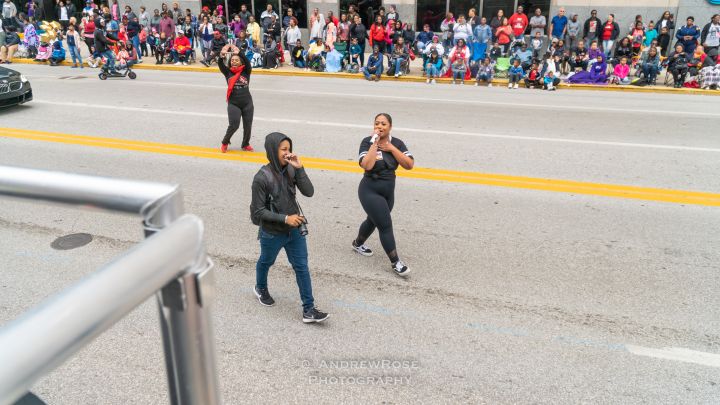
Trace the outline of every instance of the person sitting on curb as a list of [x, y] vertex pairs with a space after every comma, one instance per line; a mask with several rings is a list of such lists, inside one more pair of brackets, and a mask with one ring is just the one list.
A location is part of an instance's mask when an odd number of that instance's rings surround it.
[[431, 84], [429, 83], [436, 84], [436, 78], [440, 76], [442, 70], [443, 64], [443, 60], [436, 48], [431, 51], [430, 57], [428, 58], [424, 69], [426, 73], [427, 77], [426, 83]]
[[371, 81], [369, 80], [379, 81], [383, 70], [383, 55], [379, 52], [379, 48], [376, 44], [373, 47], [373, 53], [369, 57], [366, 66], [362, 70], [366, 80]]
[[549, 70], [543, 79], [543, 84], [544, 82], [543, 89], [551, 91], [555, 91], [557, 87], [560, 82], [560, 79], [555, 77], [554, 72]]
[[516, 89], [518, 88], [518, 84], [525, 75], [524, 71], [521, 65], [519, 59], [515, 59], [512, 65], [509, 70], [509, 81], [508, 88], [511, 89], [513, 88]]
[[537, 63], [533, 63], [530, 68], [525, 78], [524, 79], [525, 87], [530, 89], [534, 89], [535, 87], [539, 88], [543, 86], [544, 78], [540, 74], [540, 72]]
[[479, 68], [477, 73], [475, 86], [479, 86], [480, 82], [483, 81], [487, 82], [487, 87], [492, 87], [492, 82], [494, 74], [494, 70], [495, 64], [490, 57], [485, 57], [485, 58]]
[[393, 46], [393, 50], [390, 59], [390, 70], [388, 71], [388, 75], [393, 74], [395, 78], [397, 78], [404, 73], [402, 67], [405, 62], [409, 60], [409, 53], [407, 48], [402, 37], [399, 37], [396, 44]]
[[291, 55], [291, 63], [296, 67], [301, 68], [305, 68], [305, 62], [303, 52], [304, 54], [304, 48], [300, 39], [299, 38], [296, 42]]

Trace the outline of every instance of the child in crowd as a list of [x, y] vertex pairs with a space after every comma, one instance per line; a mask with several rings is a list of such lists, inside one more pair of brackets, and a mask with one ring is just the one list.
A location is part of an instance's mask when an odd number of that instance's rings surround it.
[[645, 47], [649, 47], [654, 40], [658, 37], [658, 33], [655, 29], [655, 24], [652, 22], [650, 22], [647, 30], [645, 33], [645, 38], [643, 44]]
[[153, 57], [155, 56], [155, 49], [157, 45], [157, 42], [159, 37], [155, 29], [153, 27], [151, 34], [147, 36], [147, 46], [149, 47], [150, 51], [150, 56]]
[[453, 84], [456, 84], [456, 80], [461, 80], [460, 84], [464, 84], [464, 80], [467, 67], [466, 62], [464, 57], [457, 55], [455, 59], [452, 63]]
[[544, 42], [542, 36], [541, 31], [540, 33], [539, 31], [535, 33], [535, 37], [533, 38], [531, 42], [531, 46], [533, 53], [533, 59], [539, 59], [540, 56], [542, 52], [543, 42]]
[[494, 42], [489, 54], [489, 55], [493, 62], [496, 62], [498, 58], [502, 57], [502, 49], [497, 42]]
[[298, 39], [292, 52], [291, 59], [293, 66], [300, 68], [305, 68], [305, 62], [303, 52], [304, 52], [304, 48], [300, 39]]
[[138, 35], [140, 43], [141, 56], [148, 56], [148, 46], [147, 41], [148, 35], [146, 30], [145, 29], [141, 29]]
[[425, 69], [427, 77], [426, 83], [430, 84], [431, 83], [436, 84], [436, 78], [440, 76], [442, 70], [443, 64], [443, 60], [440, 56], [437, 49], [433, 49], [425, 65]]
[[632, 48], [632, 54], [637, 57], [640, 53], [643, 42], [645, 39], [645, 31], [643, 27], [643, 23], [641, 21], [637, 21], [635, 27], [630, 34], [631, 38]]
[[614, 67], [614, 72], [613, 77], [610, 82], [616, 84], [621, 84], [625, 85], [630, 84], [630, 80], [629, 76], [630, 66], [628, 65], [628, 61], [626, 57], [622, 57], [619, 64]]
[[60, 63], [65, 60], [66, 54], [65, 50], [62, 43], [62, 39], [59, 35], [57, 39], [52, 46], [52, 51], [51, 55], [49, 59], [51, 66], [56, 66]]
[[483, 81], [487, 82], [487, 87], [492, 87], [492, 83], [494, 72], [495, 62], [489, 57], [485, 57], [485, 58], [480, 66], [477, 73], [475, 86], [479, 86], [480, 82]]
[[661, 49], [661, 54], [663, 57], [667, 57], [668, 55], [667, 53], [669, 45], [670, 45], [671, 39], [668, 28], [664, 26], [661, 30], [660, 34], [658, 37], [658, 43]]
[[513, 88], [516, 89], [518, 88], [518, 84], [523, 77], [524, 76], [524, 72], [520, 64], [520, 61], [516, 59], [513, 63], [509, 70], [509, 81], [508, 88], [511, 89]]
[[542, 87], [542, 77], [539, 70], [537, 63], [533, 63], [530, 68], [524, 80], [526, 88], [532, 89], [536, 87]]
[[350, 51], [350, 64], [356, 64], [358, 67], [360, 64], [360, 57], [362, 52], [362, 48], [360, 46], [356, 37], [354, 37], [351, 42]]
[[549, 70], [543, 79], [543, 88], [546, 90], [550, 91], [554, 91], [556, 90], [556, 86], [559, 84], [560, 80], [554, 76], [554, 72]]

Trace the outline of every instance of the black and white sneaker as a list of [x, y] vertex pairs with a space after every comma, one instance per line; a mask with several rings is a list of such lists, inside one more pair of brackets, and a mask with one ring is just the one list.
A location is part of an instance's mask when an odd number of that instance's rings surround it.
[[265, 306], [273, 306], [275, 303], [274, 299], [271, 297], [267, 288], [261, 289], [260, 289], [256, 286], [253, 291], [261, 304]]
[[303, 312], [303, 323], [317, 323], [325, 321], [329, 316], [329, 314], [320, 311], [314, 307], [312, 309]]
[[354, 251], [364, 256], [368, 257], [373, 255], [373, 251], [368, 247], [364, 244], [359, 246], [357, 246], [355, 241], [352, 242], [352, 247]]
[[400, 260], [396, 261], [393, 265], [392, 263], [392, 268], [395, 273], [400, 276], [404, 277], [408, 275], [409, 273], [409, 268]]

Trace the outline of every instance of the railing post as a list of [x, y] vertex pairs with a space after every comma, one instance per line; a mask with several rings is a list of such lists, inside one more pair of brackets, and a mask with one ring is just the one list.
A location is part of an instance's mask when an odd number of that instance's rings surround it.
[[[214, 350], [214, 336], [208, 309], [214, 297], [214, 283], [211, 260], [206, 257], [204, 247], [193, 268], [183, 276], [169, 283], [157, 294], [170, 400], [172, 405], [219, 405], [220, 401]], [[145, 237], [150, 237], [162, 223], [150, 225], [146, 220], [145, 225]], [[165, 217], [172, 222], [173, 214]]]

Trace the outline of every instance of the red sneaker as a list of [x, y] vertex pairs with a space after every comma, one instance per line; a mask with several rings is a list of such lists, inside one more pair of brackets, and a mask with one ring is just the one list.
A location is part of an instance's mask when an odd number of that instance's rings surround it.
[[249, 145], [246, 146], [242, 148], [245, 151], [250, 152], [254, 152], [254, 149]]
[[222, 144], [221, 148], [221, 152], [224, 153], [226, 153], [228, 148], [228, 145], [226, 144]]

